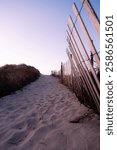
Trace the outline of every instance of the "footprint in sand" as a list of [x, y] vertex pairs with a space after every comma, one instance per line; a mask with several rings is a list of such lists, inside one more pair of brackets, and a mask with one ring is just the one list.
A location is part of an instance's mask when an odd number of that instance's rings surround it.
[[37, 126], [38, 122], [36, 118], [29, 118], [27, 121], [27, 128], [30, 129], [35, 129]]
[[28, 106], [25, 106], [21, 107], [21, 109], [25, 110], [27, 107]]
[[28, 134], [27, 129], [26, 131], [18, 132], [15, 133], [8, 141], [9, 144], [12, 144], [17, 145], [21, 142], [26, 138]]
[[14, 126], [13, 127], [13, 128], [18, 129], [23, 129], [26, 125], [24, 121], [23, 121], [21, 122], [20, 122]]
[[58, 118], [57, 117], [56, 115], [52, 115], [50, 118], [50, 120], [54, 121]]

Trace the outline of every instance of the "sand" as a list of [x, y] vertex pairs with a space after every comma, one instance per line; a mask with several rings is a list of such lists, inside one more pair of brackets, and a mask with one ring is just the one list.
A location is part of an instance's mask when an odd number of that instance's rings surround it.
[[38, 80], [11, 95], [4, 97], [0, 99], [0, 150], [99, 150], [100, 144], [100, 135], [99, 116], [95, 114], [92, 110], [86, 107], [79, 102], [74, 93], [71, 92], [68, 88], [61, 84], [57, 78], [50, 76], [46, 76], [42, 75]]

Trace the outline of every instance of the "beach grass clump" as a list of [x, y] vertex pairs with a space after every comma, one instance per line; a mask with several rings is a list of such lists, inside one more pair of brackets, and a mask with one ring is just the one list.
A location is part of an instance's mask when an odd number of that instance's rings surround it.
[[0, 97], [2, 97], [6, 95], [10, 94], [15, 91], [20, 89], [31, 82], [36, 80], [40, 75], [39, 69], [38, 71], [35, 67], [34, 69], [34, 67], [23, 64], [19, 64], [21, 65], [7, 65], [0, 67]]

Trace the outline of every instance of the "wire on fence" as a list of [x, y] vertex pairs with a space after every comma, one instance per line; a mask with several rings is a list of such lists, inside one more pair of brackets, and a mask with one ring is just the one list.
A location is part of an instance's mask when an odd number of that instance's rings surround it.
[[[59, 71], [61, 78], [61, 82], [66, 85], [75, 92], [75, 93], [81, 102], [82, 103], [89, 107], [93, 108], [95, 111], [99, 113], [100, 111], [100, 105], [99, 107], [100, 99], [100, 94], [99, 75], [100, 70], [99, 69], [99, 63], [100, 61], [97, 55], [101, 52], [98, 51], [98, 53], [89, 35], [89, 33], [87, 33], [87, 29], [82, 20], [82, 18], [78, 18], [80, 19], [81, 27], [85, 30], [86, 30], [84, 33], [91, 47], [92, 48], [90, 52], [90, 58], [89, 56], [77, 30], [76, 26], [78, 14], [81, 17], [81, 12], [86, 1], [87, 2], [90, 0], [83, 0], [82, 5], [79, 12], [75, 14], [76, 18], [75, 22], [74, 23], [70, 15], [70, 17], [69, 17], [71, 25], [71, 30], [68, 24], [67, 27], [67, 40], [68, 44], [67, 53], [69, 59], [69, 63], [61, 63], [61, 71]], [[75, 34], [77, 37], [77, 41], [75, 40], [73, 32], [75, 29]], [[90, 9], [92, 9], [93, 14], [94, 12], [94, 11], [92, 7], [90, 3], [88, 4], [91, 6]], [[82, 51], [83, 51], [83, 55], [80, 51], [79, 46], [79, 44]], [[77, 8], [75, 4], [74, 2], [74, 4], [77, 10]], [[84, 58], [83, 56], [84, 54]]]

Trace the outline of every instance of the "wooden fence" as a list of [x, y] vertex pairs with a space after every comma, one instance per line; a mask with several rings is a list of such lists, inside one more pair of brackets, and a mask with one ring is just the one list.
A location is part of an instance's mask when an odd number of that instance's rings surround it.
[[[61, 81], [75, 92], [80, 101], [84, 104], [92, 108], [98, 112], [99, 114], [100, 110], [100, 81], [99, 83], [100, 77], [100, 63], [99, 50], [97, 51], [89, 33], [85, 24], [81, 16], [81, 9], [79, 12], [78, 8], [74, 2], [73, 7], [73, 11], [75, 15], [76, 19], [75, 23], [70, 15], [69, 18], [69, 25], [67, 25], [67, 39], [68, 45], [67, 49], [66, 49], [70, 64], [62, 63], [61, 66]], [[99, 38], [100, 30], [100, 23], [98, 18], [89, 0], [82, 0], [82, 8], [84, 7], [85, 10], [89, 16], [91, 21], [98, 36], [95, 38]], [[76, 23], [80, 26], [79, 27], [83, 34], [84, 38], [86, 41], [90, 49], [90, 56], [88, 53], [87, 48], [84, 43], [77, 28]]]

